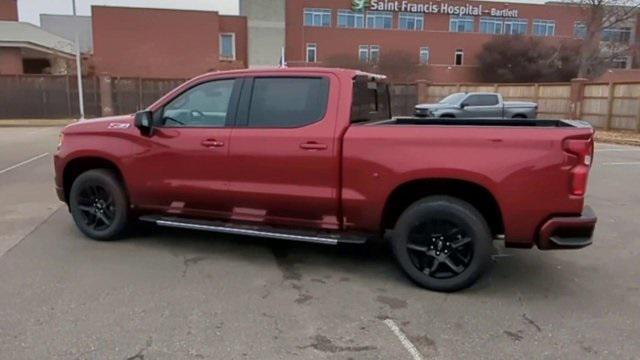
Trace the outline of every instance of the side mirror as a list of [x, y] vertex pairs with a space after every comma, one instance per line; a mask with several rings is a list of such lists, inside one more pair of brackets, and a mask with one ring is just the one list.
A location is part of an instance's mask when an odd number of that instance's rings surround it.
[[464, 102], [463, 102], [460, 104], [460, 108], [463, 109], [468, 106], [468, 104]]
[[141, 134], [147, 136], [151, 136], [153, 132], [153, 119], [152, 112], [147, 110], [138, 111], [135, 115], [135, 120], [134, 125], [140, 130]]

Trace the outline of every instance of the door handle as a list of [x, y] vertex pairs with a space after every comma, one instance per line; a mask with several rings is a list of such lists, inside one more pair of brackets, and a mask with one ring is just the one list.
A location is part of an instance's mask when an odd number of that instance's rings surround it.
[[216, 140], [217, 139], [203, 139], [201, 143], [202, 146], [210, 148], [215, 147], [222, 147], [224, 146], [224, 142]]
[[300, 144], [300, 148], [306, 150], [324, 150], [328, 148], [329, 147], [325, 144], [319, 143], [313, 141], [309, 141], [311, 142], [308, 142]]

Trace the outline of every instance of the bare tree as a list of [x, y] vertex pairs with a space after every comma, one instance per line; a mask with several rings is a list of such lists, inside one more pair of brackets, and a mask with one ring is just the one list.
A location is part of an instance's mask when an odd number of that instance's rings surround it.
[[340, 54], [332, 56], [323, 61], [322, 64], [326, 66], [348, 68], [371, 72], [384, 74], [393, 82], [411, 82], [418, 78], [417, 75], [424, 77], [426, 73], [426, 67], [419, 65], [419, 60], [417, 56], [408, 52], [400, 51], [386, 53], [381, 54], [380, 58], [376, 63], [366, 62], [360, 62], [356, 55], [348, 54]]
[[633, 48], [627, 39], [603, 39], [603, 34], [606, 30], [618, 28], [627, 25], [635, 27], [635, 19], [640, 9], [640, 0], [564, 0], [564, 2], [578, 6], [583, 10], [585, 17], [584, 39], [580, 51], [578, 76], [588, 78], [597, 76], [618, 57], [631, 55]]
[[537, 37], [511, 36], [498, 36], [484, 44], [481, 51], [477, 57], [479, 64], [479, 75], [484, 82], [542, 82], [567, 81], [576, 76], [578, 67], [575, 55], [578, 44], [574, 41], [565, 41], [558, 44], [554, 44]]

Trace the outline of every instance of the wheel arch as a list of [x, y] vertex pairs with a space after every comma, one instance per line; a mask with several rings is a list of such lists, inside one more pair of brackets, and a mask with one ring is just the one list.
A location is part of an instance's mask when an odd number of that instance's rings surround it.
[[447, 178], [420, 179], [412, 180], [399, 185], [390, 193], [385, 202], [381, 220], [381, 230], [392, 229], [403, 211], [413, 203], [418, 200], [427, 196], [434, 195], [448, 195], [468, 202], [477, 209], [485, 218], [491, 230], [492, 234], [503, 234], [505, 230], [502, 212], [496, 198], [486, 187], [471, 181]]
[[124, 187], [125, 192], [128, 197], [128, 192], [122, 171], [116, 163], [104, 157], [96, 156], [81, 156], [83, 157], [78, 157], [71, 160], [65, 165], [62, 176], [64, 196], [65, 202], [69, 203], [69, 196], [72, 184], [79, 175], [87, 171], [95, 169], [106, 169], [112, 171], [117, 177], [120, 182]]
[[529, 117], [525, 114], [521, 113], [517, 113], [513, 115], [512, 118], [519, 118], [526, 119]]

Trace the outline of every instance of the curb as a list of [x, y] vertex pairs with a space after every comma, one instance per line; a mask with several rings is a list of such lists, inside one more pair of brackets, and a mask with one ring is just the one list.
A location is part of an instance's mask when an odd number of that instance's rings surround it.
[[618, 139], [608, 138], [602, 139], [604, 138], [596, 138], [595, 141], [598, 142], [603, 143], [607, 143], [623, 145], [640, 146], [640, 140], [630, 139]]
[[65, 126], [72, 123], [77, 121], [74, 119], [11, 119], [9, 120], [0, 120], [0, 127], [37, 127], [60, 126]]

